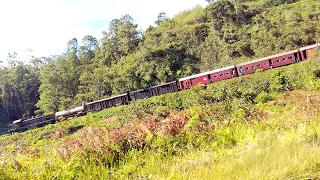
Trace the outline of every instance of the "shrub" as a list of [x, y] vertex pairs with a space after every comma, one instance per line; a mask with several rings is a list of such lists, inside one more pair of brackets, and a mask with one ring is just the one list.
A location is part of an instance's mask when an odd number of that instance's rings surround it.
[[256, 97], [255, 101], [258, 103], [265, 103], [270, 100], [272, 100], [272, 96], [270, 94], [263, 91], [264, 92], [258, 93], [260, 94]]

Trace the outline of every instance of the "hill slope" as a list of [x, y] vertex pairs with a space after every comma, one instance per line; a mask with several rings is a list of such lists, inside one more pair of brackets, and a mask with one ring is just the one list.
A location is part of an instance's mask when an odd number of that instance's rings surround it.
[[153, 179], [182, 178], [228, 179], [241, 178], [246, 179], [269, 178], [273, 179], [294, 178], [314, 178], [319, 176], [320, 148], [319, 150], [320, 116], [319, 112], [320, 95], [318, 91], [320, 84], [317, 76], [320, 68], [320, 55], [315, 55], [311, 60], [285, 67], [274, 69], [213, 84], [204, 89], [200, 86], [187, 91], [165, 95], [135, 102], [127, 106], [120, 106], [85, 116], [10, 136], [0, 136], [0, 179], [70, 179], [75, 178], [79, 179], [134, 178], [149, 178]]

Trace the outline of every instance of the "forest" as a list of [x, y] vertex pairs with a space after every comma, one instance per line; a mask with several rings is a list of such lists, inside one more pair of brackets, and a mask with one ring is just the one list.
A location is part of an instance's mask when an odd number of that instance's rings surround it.
[[143, 32], [139, 30], [134, 18], [128, 15], [112, 20], [100, 40], [89, 34], [80, 40], [75, 38], [69, 40], [66, 44], [66, 51], [61, 54], [33, 58], [30, 63], [25, 63], [21, 60], [17, 60], [15, 52], [8, 55], [8, 67], [0, 66], [0, 127], [16, 119], [48, 114], [78, 106], [84, 103], [122, 93], [168, 82], [193, 74], [266, 56], [308, 45], [313, 44], [320, 40], [320, 0], [221, 0], [213, 1], [207, 0], [209, 4], [205, 7], [198, 6], [180, 13], [172, 18], [168, 18], [165, 13], [161, 12], [153, 25]]

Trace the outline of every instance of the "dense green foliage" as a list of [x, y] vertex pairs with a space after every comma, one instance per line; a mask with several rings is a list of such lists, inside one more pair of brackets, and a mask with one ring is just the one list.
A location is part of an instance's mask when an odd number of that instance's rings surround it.
[[35, 105], [39, 99], [39, 94], [38, 89], [40, 85], [39, 79], [39, 75], [40, 71], [35, 65], [25, 65], [20, 63], [16, 63], [9, 68], [0, 69], [0, 92], [1, 96], [0, 103], [0, 128], [3, 122], [4, 125], [8, 120], [18, 119], [22, 117], [29, 117], [33, 115], [36, 109]]
[[[114, 95], [167, 82], [189, 75], [269, 55], [315, 43], [320, 36], [320, 3], [316, 0], [261, 0], [257, 1], [245, 0], [238, 1], [224, 0], [219, 0], [211, 3], [206, 8], [198, 7], [182, 12], [173, 18], [166, 18], [164, 12], [160, 13], [155, 26], [150, 26], [144, 33], [139, 30], [132, 17], [126, 15], [118, 19], [114, 19], [109, 25], [109, 29], [103, 33], [103, 38], [99, 40], [89, 35], [83, 38], [80, 45], [77, 39], [70, 40], [67, 45], [67, 50], [62, 54], [43, 59], [36, 59], [34, 65], [24, 65], [20, 63], [13, 63], [10, 67], [1, 69], [0, 91], [2, 99], [0, 109], [1, 122], [7, 122], [14, 119], [34, 115], [35, 105], [37, 109], [36, 114], [47, 114], [81, 105], [87, 102]], [[20, 75], [15, 69], [23, 68], [29, 72]], [[14, 81], [15, 74], [10, 72], [15, 72], [24, 83]], [[9, 84], [13, 90], [7, 89]], [[38, 88], [40, 95], [35, 92]], [[32, 81], [33, 83], [23, 84]]]
[[319, 162], [320, 112], [318, 106], [320, 102], [320, 81], [316, 74], [320, 68], [320, 51], [311, 60], [288, 66], [257, 73], [251, 75], [209, 85], [207, 90], [200, 86], [189, 90], [160, 96], [134, 102], [130, 105], [111, 108], [79, 118], [72, 119], [48, 126], [9, 136], [0, 136], [0, 178], [5, 179], [120, 179], [138, 179], [147, 178], [164, 179], [171, 178], [182, 179], [186, 178], [223, 179], [228, 178], [255, 179], [260, 178], [271, 179], [302, 178], [311, 179], [319, 176]]

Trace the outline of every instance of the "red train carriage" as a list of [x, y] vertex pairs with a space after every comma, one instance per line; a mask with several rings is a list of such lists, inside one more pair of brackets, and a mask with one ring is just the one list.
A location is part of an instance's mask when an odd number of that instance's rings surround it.
[[295, 63], [296, 62], [301, 60], [301, 58], [298, 50], [294, 50], [292, 51], [286, 52], [279, 54], [262, 58], [247, 62], [243, 63], [237, 65], [237, 70], [239, 75], [244, 75], [254, 73], [257, 69], [266, 70], [272, 68], [278, 67]]
[[181, 89], [188, 89], [195, 86], [199, 84], [203, 84], [205, 85], [210, 83], [219, 81], [232, 78], [232, 77], [237, 76], [235, 66], [228, 66], [230, 67], [226, 67], [219, 69], [198, 74], [183, 78], [179, 79], [179, 84]]
[[234, 66], [229, 66], [227, 67], [215, 70], [210, 73], [210, 76], [211, 82], [217, 82], [223, 80], [230, 79], [237, 76], [237, 74], [236, 67]]
[[265, 58], [261, 58], [251, 61], [242, 63], [237, 65], [237, 71], [239, 75], [244, 75], [254, 73], [257, 69], [266, 70], [270, 68], [270, 63], [269, 59]]
[[275, 55], [267, 57], [268, 58], [270, 59], [272, 67], [278, 67], [287, 65], [292, 64], [301, 60], [301, 58], [298, 50], [294, 50], [292, 51], [291, 51]]
[[299, 49], [301, 56], [301, 60], [306, 60], [314, 48], [319, 47], [320, 44], [317, 43], [317, 44], [312, 45], [304, 47]]

